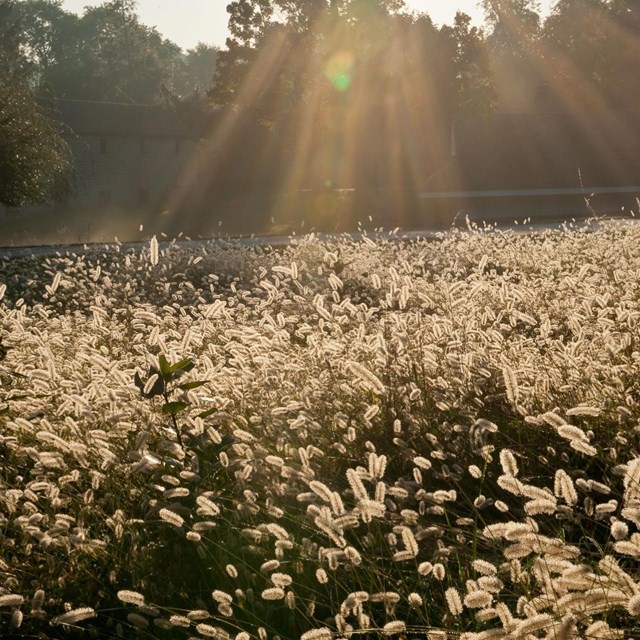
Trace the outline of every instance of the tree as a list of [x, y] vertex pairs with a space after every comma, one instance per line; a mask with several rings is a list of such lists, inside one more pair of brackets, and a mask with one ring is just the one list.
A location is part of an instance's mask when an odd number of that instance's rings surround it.
[[544, 25], [542, 36], [542, 40], [547, 72], [548, 97], [556, 110], [585, 111], [601, 108], [609, 101], [603, 92], [603, 81], [606, 75], [607, 59], [611, 57], [609, 47], [616, 46], [607, 35], [609, 18], [606, 0], [558, 0]]
[[[228, 5], [231, 38], [227, 42], [228, 50], [220, 53], [214, 88], [210, 94], [215, 104], [236, 109], [248, 118], [262, 123], [278, 141], [279, 152], [291, 162], [305, 165], [310, 163], [317, 167], [316, 183], [338, 184], [346, 177], [337, 165], [329, 171], [330, 156], [336, 158], [334, 139], [343, 134], [335, 127], [349, 123], [349, 135], [356, 139], [361, 137], [364, 123], [371, 120], [390, 79], [392, 64], [401, 58], [399, 48], [395, 46], [393, 60], [384, 58], [390, 50], [394, 26], [400, 26], [395, 18], [403, 3], [395, 0], [236, 0]], [[302, 153], [301, 136], [306, 139], [307, 152]], [[315, 125], [312, 133], [309, 128], [310, 117]]]
[[33, 93], [23, 81], [10, 74], [0, 74], [0, 203], [11, 206], [19, 206], [31, 202], [41, 203], [64, 199], [71, 191], [71, 160], [69, 148], [62, 134], [61, 128], [54, 120], [54, 114], [48, 112], [37, 102]]
[[196, 47], [187, 51], [171, 80], [171, 89], [180, 96], [185, 97], [195, 93], [204, 93], [212, 88], [217, 62], [220, 51], [218, 47], [200, 43]]
[[640, 8], [636, 0], [611, 0], [609, 4], [609, 16], [604, 25], [607, 35], [605, 68], [603, 78], [603, 91], [617, 108], [633, 111], [637, 111], [640, 100], [640, 78], [637, 72], [637, 62], [640, 56]]
[[451, 41], [451, 53], [452, 67], [450, 71], [450, 79], [454, 86], [452, 98], [452, 109], [456, 114], [492, 111], [496, 98], [484, 31], [476, 27], [471, 27], [471, 17], [461, 12], [457, 12], [452, 27], [445, 25], [441, 28], [442, 33]]
[[76, 31], [79, 19], [75, 14], [64, 11], [61, 6], [61, 0], [23, 0], [14, 7], [21, 26], [20, 40], [20, 47], [26, 60], [31, 64], [34, 74], [41, 80], [49, 74], [51, 69], [69, 57], [75, 48]]
[[163, 88], [178, 86], [180, 91], [202, 84], [202, 67], [209, 61], [209, 80], [213, 72], [213, 53], [201, 47], [185, 55], [177, 45], [162, 37], [156, 29], [142, 25], [136, 13], [136, 2], [132, 0], [109, 0], [96, 7], [87, 7], [81, 17], [63, 10], [60, 0], [24, 0], [15, 6], [24, 27], [20, 36], [20, 47], [31, 67], [34, 82], [46, 87], [58, 98], [127, 102], [146, 104], [163, 101]]
[[135, 11], [135, 2], [128, 0], [112, 0], [97, 7], [87, 8], [78, 23], [75, 65], [62, 64], [52, 82], [56, 95], [62, 97], [137, 103], [141, 104], [159, 102], [162, 98], [162, 85], [169, 83], [175, 69], [181, 62], [181, 51], [178, 46], [162, 37], [155, 28], [146, 27], [140, 23]]
[[[215, 84], [210, 96], [223, 115], [225, 139], [216, 150], [217, 157], [227, 159], [250, 145], [255, 160], [245, 161], [241, 175], [228, 178], [228, 162], [212, 165], [211, 175], [224, 176], [214, 190], [245, 192], [270, 187], [272, 192], [289, 194], [302, 190], [321, 190], [325, 187], [354, 189], [358, 215], [368, 215], [388, 205], [403, 212], [416, 211], [415, 194], [433, 183], [431, 177], [449, 161], [451, 123], [455, 113], [466, 110], [491, 108], [493, 98], [487, 59], [483, 52], [484, 33], [471, 27], [469, 18], [460, 13], [454, 27], [437, 28], [427, 14], [406, 14], [403, 2], [392, 0], [235, 0], [228, 5], [231, 36], [227, 42], [228, 50], [220, 52]], [[249, 140], [244, 134], [246, 122], [262, 125], [262, 134]]]
[[44, 203], [53, 199], [62, 199], [70, 192], [72, 183], [72, 170], [70, 150], [64, 138], [62, 128], [57, 124], [53, 115], [46, 110], [29, 84], [28, 65], [21, 57], [18, 42], [21, 24], [17, 18], [16, 3], [11, 0], [0, 0], [0, 203], [10, 206], [18, 206], [31, 202]]
[[542, 68], [539, 46], [541, 24], [538, 0], [482, 0], [481, 4], [484, 10], [489, 30], [486, 43], [494, 80], [498, 107], [505, 111], [515, 112], [533, 110], [535, 103], [535, 96], [541, 81]]
[[17, 64], [21, 63], [20, 50], [20, 24], [16, 17], [16, 4], [15, 0], [0, 0], [0, 54], [0, 71], [5, 72], [14, 70]]
[[535, 0], [482, 0], [481, 5], [484, 11], [486, 20], [491, 29], [489, 41], [494, 51], [504, 55], [521, 56], [529, 55], [539, 35], [541, 23], [539, 2]]

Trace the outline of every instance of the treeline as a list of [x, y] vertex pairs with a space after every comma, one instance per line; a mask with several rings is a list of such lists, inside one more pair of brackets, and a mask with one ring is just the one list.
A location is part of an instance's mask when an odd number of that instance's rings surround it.
[[205, 93], [212, 85], [218, 51], [217, 47], [201, 44], [187, 51], [165, 38], [156, 29], [140, 23], [134, 0], [109, 0], [96, 7], [86, 7], [81, 16], [63, 9], [61, 0], [0, 0], [0, 204], [18, 206], [31, 202], [47, 202], [66, 198], [73, 191], [73, 159], [67, 142], [69, 133], [58, 121], [54, 99], [88, 100], [140, 104], [172, 104], [182, 101], [193, 105], [205, 103]]
[[231, 36], [219, 57], [215, 84], [209, 95], [216, 106], [229, 109], [220, 119], [219, 152], [211, 163], [212, 193], [261, 190], [283, 192], [330, 187], [396, 191], [395, 202], [438, 184], [450, 158], [452, 124], [460, 117], [495, 112], [561, 113], [577, 119], [612, 110], [636, 110], [640, 102], [640, 76], [636, 62], [640, 53], [640, 8], [634, 0], [559, 0], [544, 20], [534, 0], [484, 0], [485, 27], [474, 27], [469, 16], [458, 12], [452, 25], [437, 26], [426, 13], [409, 13], [401, 0], [233, 0], [228, 6]]
[[[151, 104], [164, 102], [181, 111], [206, 139], [199, 179], [206, 184], [203, 204], [247, 194], [273, 198], [307, 189], [346, 188], [370, 194], [384, 188], [396, 203], [423, 189], [441, 188], [451, 157], [453, 124], [461, 117], [498, 112], [555, 113], [580, 121], [606, 111], [634, 111], [640, 103], [640, 74], [636, 73], [640, 50], [640, 9], [636, 0], [558, 0], [544, 20], [534, 0], [482, 0], [486, 20], [483, 28], [474, 27], [469, 16], [458, 12], [452, 25], [436, 26], [427, 13], [408, 12], [403, 0], [228, 0], [230, 38], [224, 51], [204, 44], [186, 52], [140, 21], [134, 0], [109, 0], [78, 15], [64, 10], [60, 0], [0, 0], [0, 153], [1, 203], [18, 204], [66, 193], [69, 161], [60, 127], [43, 116], [25, 143], [26, 103], [38, 114], [37, 101], [45, 97]], [[20, 158], [13, 152], [22, 144]], [[45, 167], [59, 167], [54, 174]]]
[[203, 92], [211, 88], [218, 49], [202, 43], [186, 52], [153, 28], [142, 24], [136, 12], [136, 2], [132, 0], [109, 0], [98, 6], [85, 8], [81, 16], [63, 9], [61, 0], [0, 0], [7, 7], [4, 25], [0, 29], [0, 37], [10, 31], [18, 33], [17, 42], [20, 63], [29, 76], [32, 85], [58, 98], [149, 104], [163, 102], [167, 90], [185, 98], [197, 90]]

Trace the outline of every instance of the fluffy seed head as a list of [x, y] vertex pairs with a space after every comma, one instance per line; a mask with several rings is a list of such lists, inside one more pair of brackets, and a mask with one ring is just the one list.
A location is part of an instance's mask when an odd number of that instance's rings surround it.
[[322, 627], [324, 628], [314, 629], [306, 632], [301, 635], [300, 640], [331, 640], [333, 635], [330, 629], [326, 627]]
[[453, 587], [449, 587], [445, 592], [445, 597], [447, 604], [449, 610], [452, 615], [458, 616], [462, 613], [463, 609], [463, 605], [460, 596], [459, 592]]
[[24, 602], [24, 597], [20, 595], [16, 594], [8, 594], [0, 596], [0, 607], [21, 606]]
[[510, 449], [501, 449], [499, 456], [500, 462], [504, 474], [508, 476], [515, 477], [518, 475], [518, 467], [516, 459], [513, 453]]
[[384, 625], [383, 630], [383, 635], [393, 635], [397, 634], [404, 633], [406, 629], [406, 624], [402, 621], [393, 621]]
[[159, 510], [159, 514], [160, 518], [166, 522], [176, 527], [182, 527], [184, 523], [184, 519], [179, 515], [173, 511], [165, 508]]
[[233, 600], [232, 596], [225, 592], [220, 590], [214, 590], [211, 595], [214, 601], [220, 604], [231, 604]]
[[128, 590], [121, 590], [117, 592], [117, 596], [119, 600], [125, 603], [141, 606], [145, 604], [145, 599], [143, 595], [137, 592]]
[[87, 619], [96, 617], [96, 611], [90, 607], [85, 607], [83, 608], [78, 608], [57, 616], [51, 620], [51, 625], [65, 624], [72, 625]]

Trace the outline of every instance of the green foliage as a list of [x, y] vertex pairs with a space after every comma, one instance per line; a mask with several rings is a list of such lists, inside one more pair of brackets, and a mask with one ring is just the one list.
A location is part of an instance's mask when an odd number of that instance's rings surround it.
[[[219, 176], [210, 189], [211, 198], [224, 190], [284, 193], [299, 189], [354, 188], [359, 195], [385, 184], [393, 204], [403, 211], [415, 210], [409, 194], [425, 190], [446, 191], [451, 188], [450, 129], [456, 117], [496, 110], [516, 113], [541, 111], [577, 121], [588, 112], [632, 108], [640, 99], [637, 76], [631, 59], [637, 49], [637, 10], [628, 2], [561, 0], [544, 21], [536, 0], [484, 0], [485, 28], [472, 27], [470, 18], [459, 12], [453, 24], [436, 27], [427, 14], [406, 14], [401, 3], [367, 1], [237, 0], [228, 5], [230, 34], [227, 51], [220, 52], [211, 99], [216, 106], [227, 109], [227, 132], [215, 154], [230, 162], [212, 161], [211, 174]], [[251, 146], [270, 161], [257, 164], [239, 151]], [[287, 207], [276, 198], [273, 210]]]
[[187, 51], [183, 56], [182, 62], [176, 68], [168, 83], [172, 91], [184, 99], [195, 94], [204, 94], [212, 87], [220, 49], [215, 46], [199, 43], [196, 47]]
[[142, 24], [137, 16], [135, 2], [120, 0], [106, 1], [96, 7], [86, 7], [82, 17], [65, 10], [59, 0], [25, 0], [12, 6], [11, 17], [21, 25], [18, 41], [33, 83], [45, 87], [58, 98], [126, 102], [145, 104], [163, 102], [166, 89], [184, 97], [210, 87], [214, 71], [217, 49], [202, 44], [185, 53], [175, 44], [162, 36], [156, 29]]
[[44, 203], [54, 200], [63, 200], [71, 191], [73, 174], [70, 150], [64, 136], [63, 128], [55, 121], [55, 114], [50, 112], [40, 103], [24, 77], [19, 71], [0, 71], [0, 203], [11, 206], [19, 206], [28, 202]]
[[[185, 358], [170, 365], [165, 355], [161, 353], [158, 357], [158, 367], [150, 366], [146, 382], [144, 382], [137, 371], [134, 376], [134, 382], [144, 397], [148, 400], [160, 395], [164, 400], [161, 409], [162, 414], [168, 415], [171, 419], [178, 441], [182, 445], [181, 428], [178, 424], [176, 417], [187, 409], [190, 403], [184, 400], [171, 400], [171, 396], [177, 391], [189, 391], [204, 385], [207, 381], [192, 381], [184, 383], [176, 384], [179, 379], [194, 368], [195, 364], [191, 358]], [[151, 380], [155, 375], [155, 381]]]
[[70, 150], [64, 137], [65, 131], [56, 121], [55, 115], [46, 108], [41, 96], [33, 89], [29, 66], [21, 54], [22, 40], [22, 23], [16, 16], [18, 4], [8, 0], [0, 0], [0, 204], [18, 206], [30, 202], [44, 203], [53, 200], [62, 200], [70, 193], [72, 186], [72, 170]]
[[72, 190], [72, 169], [70, 152], [60, 126], [56, 123], [54, 114], [50, 114], [36, 101], [36, 97], [20, 79], [0, 77], [0, 203], [12, 206], [18, 206], [31, 202], [44, 203], [54, 200], [63, 200]]
[[[451, 122], [458, 112], [491, 109], [493, 98], [487, 63], [481, 52], [482, 32], [469, 26], [469, 19], [460, 14], [455, 27], [437, 28], [427, 16], [406, 13], [401, 2], [278, 2], [266, 0], [238, 0], [228, 5], [230, 37], [227, 50], [219, 53], [215, 83], [210, 95], [214, 104], [227, 110], [234, 125], [220, 153], [221, 160], [209, 172], [220, 177], [211, 188], [211, 197], [225, 189], [290, 193], [297, 189], [356, 188], [357, 198], [385, 184], [393, 184], [393, 197], [406, 199], [427, 186], [431, 176], [440, 171], [449, 158]], [[256, 155], [270, 158], [268, 163], [254, 163], [237, 151], [251, 147]], [[428, 138], [428, 146], [417, 143]], [[242, 172], [228, 168], [242, 166]]]

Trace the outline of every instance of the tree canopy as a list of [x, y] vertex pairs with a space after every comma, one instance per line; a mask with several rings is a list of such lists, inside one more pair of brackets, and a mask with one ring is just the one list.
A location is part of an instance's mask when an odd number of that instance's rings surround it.
[[15, 3], [11, 0], [0, 0], [0, 203], [11, 206], [17, 206], [30, 202], [44, 202], [65, 197], [71, 189], [72, 168], [70, 151], [61, 127], [57, 124], [53, 115], [45, 108], [30, 84], [26, 61], [20, 56], [20, 42], [23, 24], [15, 17]]
[[5, 61], [2, 82], [15, 101], [23, 90], [33, 96], [46, 92], [55, 97], [150, 104], [171, 97], [172, 103], [203, 110], [205, 93], [221, 124], [210, 141], [212, 189], [217, 192], [365, 186], [375, 190], [382, 181], [393, 184], [397, 193], [447, 187], [441, 179], [451, 151], [450, 130], [458, 117], [495, 111], [563, 112], [580, 120], [581, 114], [609, 109], [636, 109], [640, 98], [640, 76], [635, 72], [640, 46], [640, 21], [637, 3], [630, 0], [556, 0], [549, 16], [542, 20], [537, 0], [481, 0], [486, 19], [483, 27], [474, 26], [469, 16], [458, 12], [452, 25], [435, 25], [427, 13], [409, 12], [402, 0], [228, 0], [230, 38], [224, 51], [202, 43], [186, 52], [140, 20], [134, 0], [107, 0], [97, 7], [86, 7], [81, 17], [64, 10], [61, 0], [0, 0], [2, 45]]
[[87, 7], [82, 16], [64, 10], [61, 0], [0, 0], [0, 203], [13, 206], [34, 202], [42, 203], [64, 198], [72, 189], [73, 162], [68, 141], [71, 134], [57, 120], [52, 100], [58, 98], [150, 104], [163, 101], [168, 93], [177, 100], [206, 92], [211, 87], [218, 49], [203, 43], [186, 52], [150, 27], [143, 25], [136, 14], [136, 3], [132, 0], [109, 0], [96, 7]]
[[[453, 25], [436, 26], [427, 15], [408, 12], [402, 0], [233, 0], [228, 4], [230, 39], [218, 59], [216, 82], [209, 96], [216, 105], [233, 109], [237, 120], [262, 125], [266, 154], [280, 153], [277, 164], [294, 179], [291, 185], [353, 186], [364, 180], [370, 183], [396, 175], [404, 187], [428, 186], [448, 154], [451, 123], [461, 115], [501, 110], [506, 112], [559, 111], [577, 115], [604, 108], [630, 108], [640, 100], [640, 77], [635, 71], [640, 39], [637, 3], [626, 0], [557, 0], [550, 15], [543, 21], [537, 0], [482, 0], [486, 27], [474, 27], [469, 16], [458, 12]], [[244, 171], [241, 179], [255, 185], [251, 172]], [[263, 181], [274, 184], [272, 165]], [[238, 137], [230, 146], [242, 146]]]
[[[453, 26], [437, 27], [427, 15], [410, 14], [401, 0], [234, 0], [228, 5], [230, 34], [226, 50], [219, 53], [216, 80], [210, 96], [215, 105], [232, 109], [235, 121], [252, 123], [252, 144], [258, 156], [272, 159], [264, 166], [237, 156], [249, 126], [235, 126], [235, 135], [228, 135], [220, 157], [231, 155], [246, 165], [241, 174], [229, 175], [222, 166], [216, 168], [221, 178], [215, 189], [229, 188], [238, 178], [247, 189], [280, 188], [284, 191], [325, 187], [378, 189], [385, 175], [397, 193], [413, 193], [427, 186], [449, 152], [452, 118], [467, 111], [492, 109], [494, 94], [484, 47], [485, 32], [471, 25], [471, 19], [460, 12]], [[256, 122], [262, 133], [255, 134]]]
[[60, 0], [23, 0], [13, 5], [13, 13], [23, 26], [19, 38], [19, 45], [37, 83], [59, 98], [151, 104], [162, 102], [166, 89], [184, 97], [195, 91], [205, 91], [211, 87], [218, 48], [202, 43], [185, 53], [179, 46], [162, 36], [155, 28], [143, 25], [136, 12], [136, 2], [132, 0], [107, 0], [96, 7], [86, 7], [82, 16], [64, 10]]

